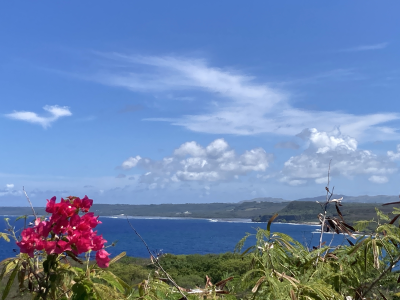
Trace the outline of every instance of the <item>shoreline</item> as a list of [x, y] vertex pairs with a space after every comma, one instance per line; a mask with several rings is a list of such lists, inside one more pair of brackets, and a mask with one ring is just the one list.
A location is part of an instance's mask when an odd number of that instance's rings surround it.
[[[253, 222], [252, 219], [238, 218], [207, 218], [185, 217], [173, 217], [151, 216], [136, 216], [116, 215], [112, 215], [104, 216], [100, 215], [101, 218], [122, 219], [145, 219], [152, 220], [150, 219], [171, 220], [207, 220], [211, 222], [219, 223], [217, 222], [240, 223], [246, 223], [263, 224], [267, 224], [267, 222]], [[276, 224], [297, 225], [320, 226], [319, 222], [292, 222], [294, 223], [288, 222], [272, 222]], [[20, 217], [17, 215], [0, 215], [0, 217]], [[32, 215], [28, 217], [33, 217]]]
[[[120, 219], [128, 218], [129, 219], [155, 219], [178, 220], [187, 220], [185, 219], [194, 220], [208, 220], [211, 222], [222, 222], [243, 223], [266, 224], [268, 223], [266, 222], [255, 222], [251, 220], [253, 219], [235, 218], [207, 218], [185, 217], [172, 217], [150, 216], [129, 216], [113, 215], [111, 216], [100, 216], [100, 217]], [[298, 223], [292, 222], [294, 223], [284, 222], [272, 222], [276, 224], [297, 225], [298, 225], [320, 226], [320, 222], [304, 222]]]

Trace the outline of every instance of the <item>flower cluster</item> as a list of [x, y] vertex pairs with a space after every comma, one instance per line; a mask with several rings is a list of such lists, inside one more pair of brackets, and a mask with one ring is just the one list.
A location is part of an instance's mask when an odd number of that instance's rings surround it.
[[[60, 254], [70, 250], [75, 256], [90, 250], [97, 251], [96, 256], [96, 260], [99, 267], [104, 268], [108, 267], [109, 261], [109, 255], [104, 248], [104, 243], [107, 242], [101, 235], [97, 235], [97, 231], [92, 231], [100, 222], [93, 212], [88, 212], [94, 201], [86, 196], [82, 199], [70, 196], [56, 203], [56, 196], [47, 201], [46, 210], [51, 215], [48, 221], [44, 221], [39, 218], [35, 220], [34, 226], [24, 229], [21, 234], [22, 240], [16, 243], [19, 246], [21, 253], [26, 253], [33, 258], [35, 250], [44, 250], [48, 255], [53, 254]], [[79, 212], [84, 213], [81, 217]]]

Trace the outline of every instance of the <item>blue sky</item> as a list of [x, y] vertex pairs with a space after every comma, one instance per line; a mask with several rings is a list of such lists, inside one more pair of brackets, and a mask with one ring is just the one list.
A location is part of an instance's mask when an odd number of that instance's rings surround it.
[[79, 1], [3, 2], [0, 9], [0, 93], [1, 105], [0, 128], [2, 144], [0, 151], [0, 205], [26, 205], [21, 189], [23, 185], [36, 205], [44, 205], [44, 200], [53, 196], [87, 195], [100, 203], [170, 203], [231, 202], [258, 197], [278, 197], [293, 199], [323, 194], [329, 163], [331, 159], [331, 183], [338, 193], [353, 195], [399, 194], [400, 127], [400, 42], [399, 2], [349, 1], [231, 1], [181, 1], [129, 1], [114, 3], [109, 1], [83, 2]]

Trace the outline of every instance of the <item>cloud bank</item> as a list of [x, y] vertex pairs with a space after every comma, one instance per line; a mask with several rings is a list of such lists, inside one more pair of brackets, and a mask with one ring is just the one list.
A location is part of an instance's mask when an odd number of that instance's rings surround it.
[[189, 181], [204, 182], [217, 182], [231, 180], [250, 173], [251, 172], [264, 172], [268, 167], [274, 157], [261, 148], [246, 150], [243, 154], [239, 155], [232, 149], [224, 139], [216, 139], [207, 146], [203, 147], [194, 141], [184, 143], [174, 151], [173, 155], [166, 157], [161, 160], [154, 160], [137, 156], [129, 158], [122, 163], [121, 168], [127, 170], [136, 167], [143, 169], [146, 173], [140, 177], [139, 182], [149, 185], [150, 188], [163, 187], [169, 183], [173, 183]]
[[379, 156], [367, 150], [359, 150], [357, 140], [351, 137], [344, 135], [338, 130], [331, 132], [321, 132], [314, 128], [305, 130], [298, 136], [307, 142], [309, 146], [304, 152], [297, 156], [293, 156], [285, 162], [281, 172], [282, 176], [280, 180], [294, 186], [304, 184], [312, 180], [320, 184], [327, 184], [327, 173], [330, 160], [331, 164], [330, 172], [332, 176], [344, 176], [350, 178], [357, 175], [364, 175], [369, 176], [369, 180], [374, 183], [386, 183], [388, 180], [387, 175], [391, 174], [397, 171], [397, 165], [390, 159], [390, 155], [386, 156]]

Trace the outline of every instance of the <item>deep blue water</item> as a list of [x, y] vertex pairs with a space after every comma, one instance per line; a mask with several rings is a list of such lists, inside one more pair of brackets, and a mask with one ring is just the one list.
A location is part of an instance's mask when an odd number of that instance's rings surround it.
[[[226, 221], [211, 222], [205, 219], [160, 219], [150, 218], [144, 219], [134, 218], [129, 220], [133, 226], [140, 234], [147, 243], [152, 251], [165, 253], [180, 254], [194, 254], [223, 253], [234, 250], [236, 244], [247, 232], [251, 233], [255, 233], [255, 228], [259, 227], [266, 228], [266, 223], [255, 223], [244, 221], [224, 222]], [[143, 244], [130, 227], [126, 219], [120, 219], [104, 217], [99, 217], [103, 223], [96, 228], [108, 242], [108, 245], [117, 240], [116, 246], [106, 249], [114, 256], [125, 250], [129, 256], [144, 257], [149, 257], [147, 250]], [[319, 234], [315, 232], [318, 226], [273, 223], [270, 231], [286, 233], [300, 242], [312, 245], [318, 245]], [[0, 261], [5, 258], [13, 256], [16, 254], [13, 250], [18, 248], [13, 241], [8, 243], [1, 239], [0, 242]], [[343, 242], [343, 235], [335, 235], [332, 245], [337, 245]], [[10, 216], [11, 221], [18, 229], [24, 225], [22, 220], [14, 222], [15, 218]], [[332, 234], [325, 234], [324, 239], [329, 243], [332, 238]], [[0, 231], [4, 232], [5, 224], [0, 220]], [[251, 246], [255, 239], [251, 238], [246, 246]]]

